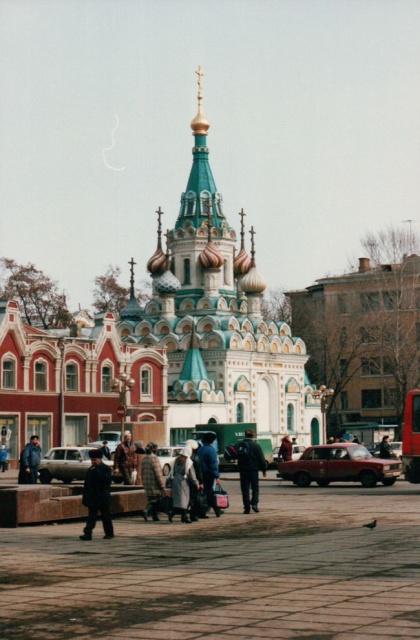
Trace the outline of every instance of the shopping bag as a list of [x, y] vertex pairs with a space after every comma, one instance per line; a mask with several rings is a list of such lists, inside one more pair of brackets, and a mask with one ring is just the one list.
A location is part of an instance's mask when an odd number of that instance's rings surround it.
[[167, 514], [171, 512], [172, 510], [172, 497], [166, 494], [166, 492], [162, 491], [161, 495], [158, 497], [156, 502], [157, 504], [157, 510], [158, 512], [162, 512]]
[[213, 502], [214, 500], [213, 506], [218, 509], [227, 509], [229, 506], [229, 498], [227, 492], [223, 490], [222, 485], [216, 485], [213, 495]]

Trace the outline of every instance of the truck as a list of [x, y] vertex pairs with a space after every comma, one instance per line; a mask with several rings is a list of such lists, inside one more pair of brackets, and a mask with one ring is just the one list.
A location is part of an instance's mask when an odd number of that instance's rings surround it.
[[[217, 451], [219, 459], [219, 466], [221, 470], [234, 470], [237, 466], [237, 461], [232, 461], [228, 462], [224, 457], [224, 451], [227, 446], [243, 440], [245, 437], [245, 429], [251, 429], [257, 433], [257, 427], [256, 423], [227, 423], [223, 424], [217, 423], [212, 423], [208, 424], [198, 424], [192, 432], [191, 437], [201, 443], [202, 438], [205, 433], [213, 433], [217, 436], [213, 445]], [[271, 436], [257, 436], [256, 441], [261, 447], [269, 467], [273, 464], [273, 448]]]
[[411, 483], [416, 484], [420, 484], [420, 389], [415, 389], [408, 392], [405, 403], [402, 445], [402, 454], [403, 470], [406, 480]]

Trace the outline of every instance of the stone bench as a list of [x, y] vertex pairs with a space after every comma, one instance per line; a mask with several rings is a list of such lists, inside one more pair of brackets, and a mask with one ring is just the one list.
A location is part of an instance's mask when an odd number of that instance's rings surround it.
[[[82, 505], [82, 485], [77, 486], [43, 485], [10, 485], [0, 487], [0, 527], [10, 528], [22, 525], [36, 524], [86, 518], [88, 513], [87, 508]], [[116, 485], [111, 487], [111, 514], [120, 515], [139, 512], [147, 507], [147, 499], [143, 489], [135, 487], [120, 486]]]

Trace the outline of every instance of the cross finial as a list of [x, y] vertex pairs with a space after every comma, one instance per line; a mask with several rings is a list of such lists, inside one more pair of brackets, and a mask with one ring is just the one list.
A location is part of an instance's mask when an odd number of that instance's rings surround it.
[[166, 240], [166, 269], [169, 270], [170, 266], [170, 258], [169, 239], [169, 229], [167, 229], [167, 230], [164, 234], [164, 236]]
[[198, 78], [197, 82], [198, 84], [198, 96], [199, 102], [202, 98], [202, 78], [204, 75], [201, 65], [198, 67], [198, 71], [194, 72], [197, 74]]
[[254, 236], [256, 233], [253, 226], [252, 226], [249, 233], [250, 233], [251, 237], [251, 252], [252, 266], [255, 266], [255, 243]]
[[129, 265], [130, 263], [130, 297], [133, 298], [135, 297], [134, 288], [134, 265], [138, 264], [136, 263], [135, 262], [133, 256], [128, 263]]
[[240, 231], [241, 239], [241, 249], [244, 249], [245, 244], [244, 239], [245, 235], [244, 226], [244, 218], [246, 215], [242, 207], [240, 213], [239, 211], [239, 215], [241, 218], [241, 233]]
[[157, 211], [156, 211], [158, 218], [158, 246], [161, 246], [162, 225], [161, 218], [164, 213], [161, 209], [160, 205]]

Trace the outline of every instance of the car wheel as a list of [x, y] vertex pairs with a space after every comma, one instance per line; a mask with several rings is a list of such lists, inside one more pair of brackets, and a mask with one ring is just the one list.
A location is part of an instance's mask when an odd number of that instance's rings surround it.
[[320, 479], [315, 481], [320, 487], [326, 487], [330, 484], [330, 480], [324, 479]]
[[360, 481], [363, 487], [367, 488], [371, 488], [376, 486], [377, 482], [377, 479], [375, 475], [372, 471], [365, 471], [361, 473], [360, 477]]
[[164, 476], [168, 476], [170, 474], [171, 470], [171, 468], [169, 464], [165, 464], [162, 471]]
[[295, 477], [294, 482], [297, 486], [302, 488], [310, 486], [311, 482], [311, 479], [309, 475], [305, 472], [298, 472]]
[[397, 479], [395, 478], [390, 478], [382, 480], [382, 484], [385, 486], [393, 486], [396, 482]]
[[50, 484], [52, 480], [52, 476], [50, 472], [46, 469], [42, 469], [39, 473], [40, 482], [43, 484]]

